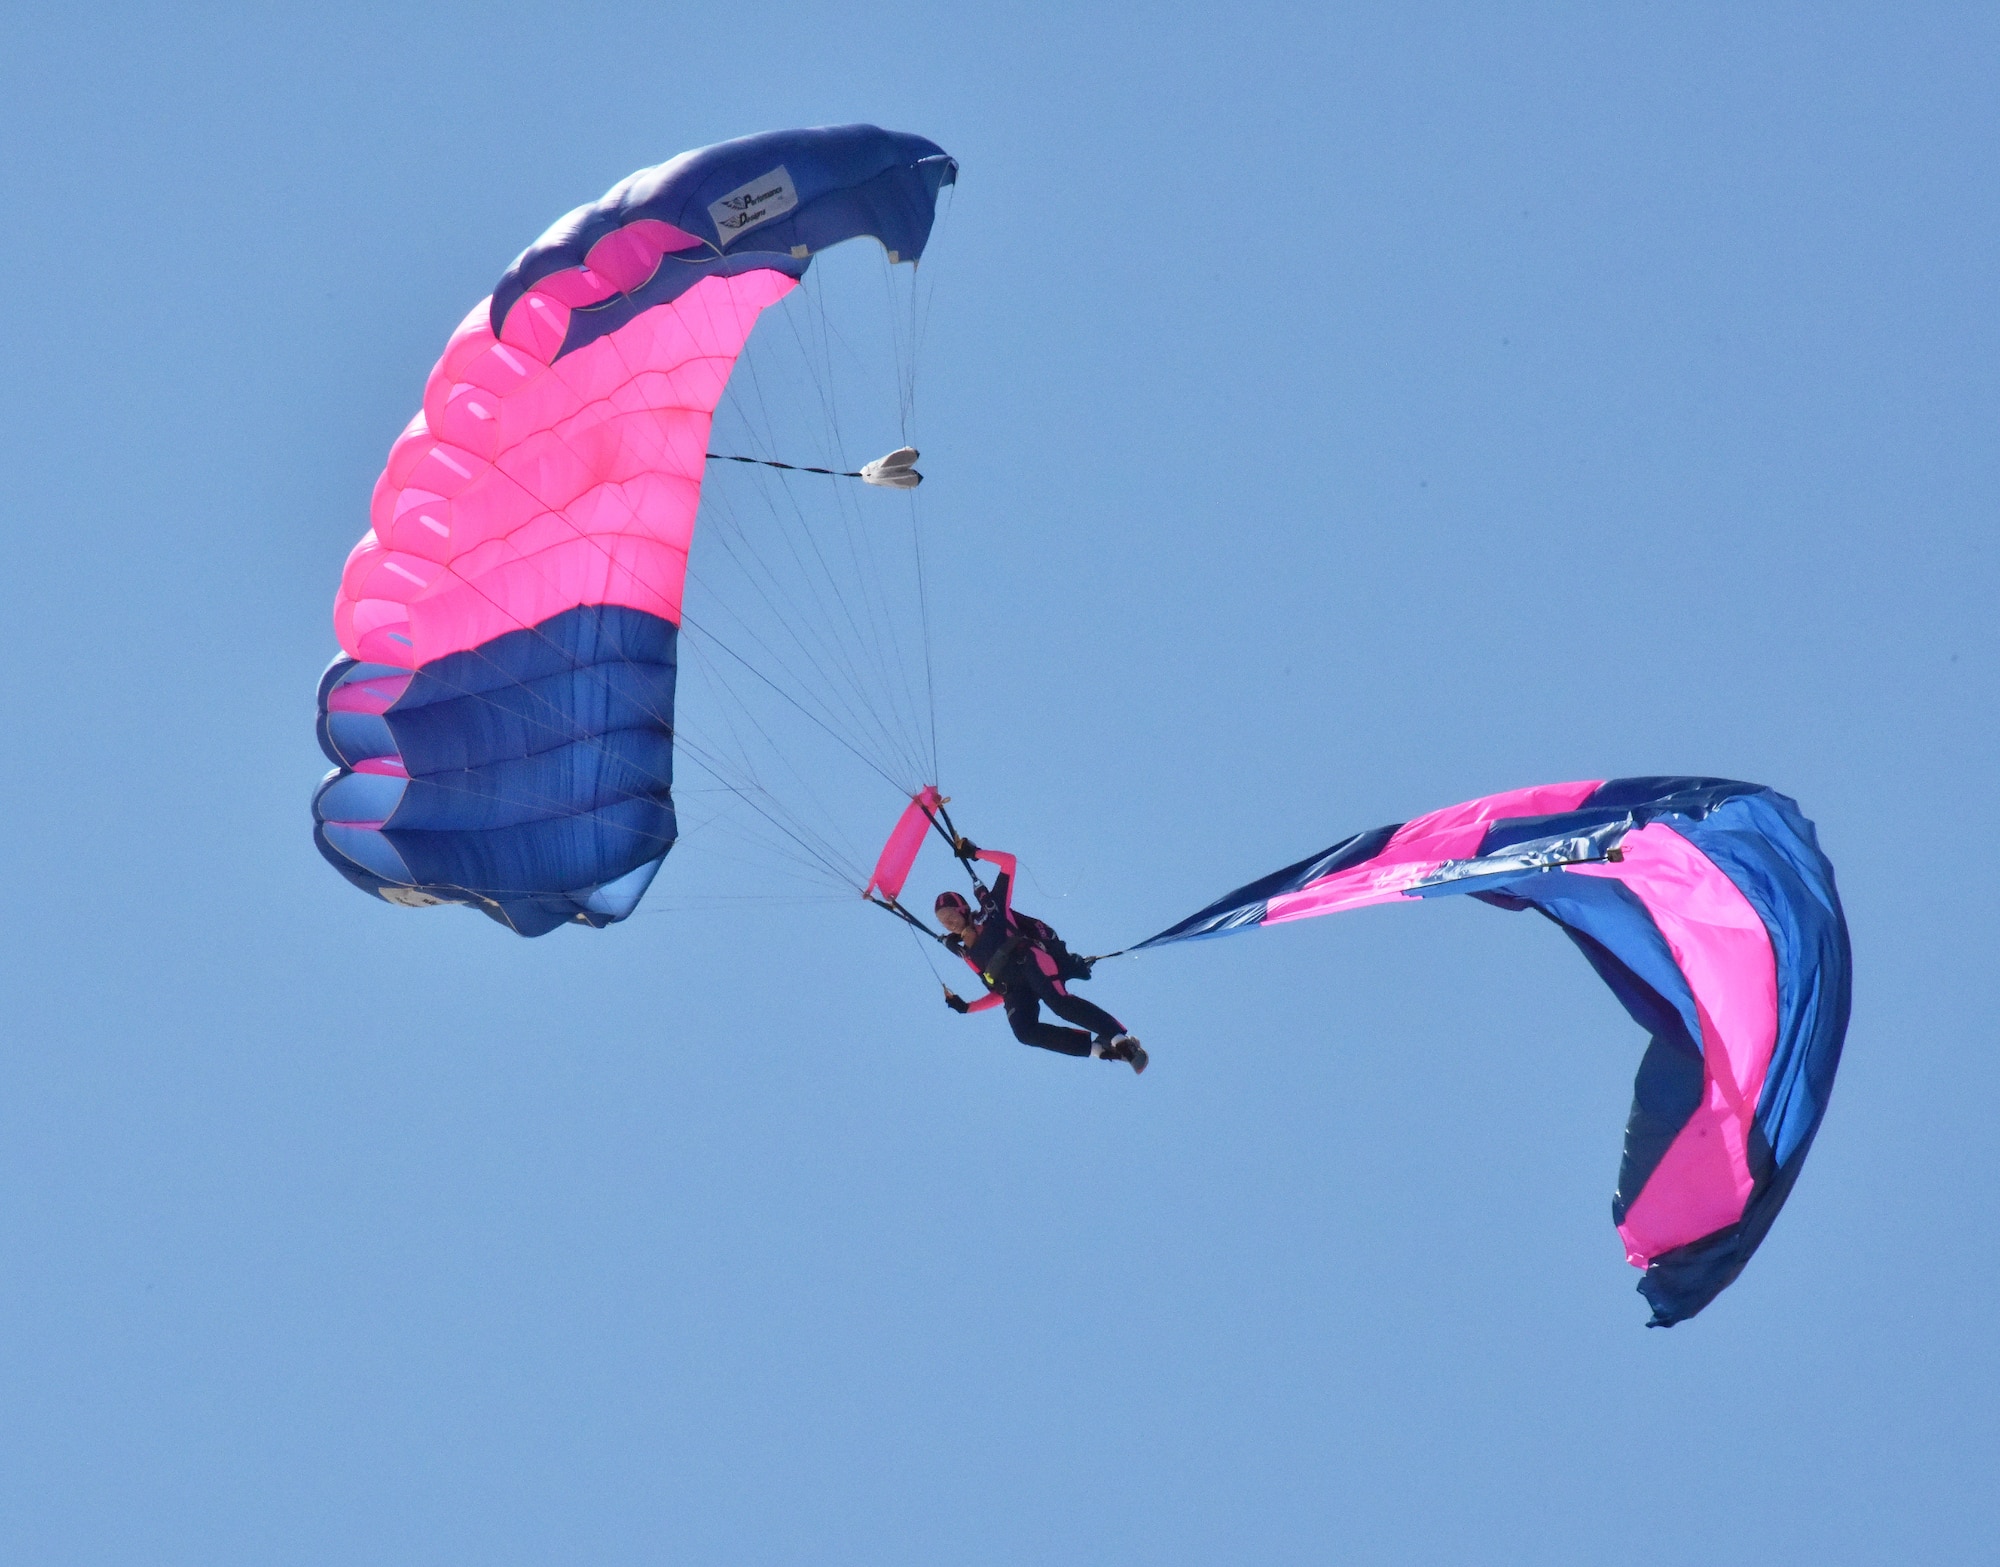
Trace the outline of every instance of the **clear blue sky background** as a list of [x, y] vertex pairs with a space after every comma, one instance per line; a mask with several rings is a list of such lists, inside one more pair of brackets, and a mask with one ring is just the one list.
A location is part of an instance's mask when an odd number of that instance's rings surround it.
[[[1425, 7], [779, 6], [10, 9], [0, 52], [0, 460], [4, 460], [6, 1027], [0, 1100], [0, 1556], [13, 1563], [387, 1563], [1972, 1562], [2000, 1532], [1994, 1338], [1996, 646], [2000, 22], [1978, 6]], [[1839, 869], [1858, 960], [1847, 1064], [1805, 1179], [1747, 1275], [1696, 1322], [1650, 1333], [1606, 1212], [1639, 1035], [1554, 929], [1464, 902], [1383, 910], [1110, 965], [1093, 986], [1154, 1048], [1147, 1077], [1018, 1048], [996, 1018], [952, 1019], [905, 941], [862, 910], [717, 904], [718, 870], [676, 856], [640, 918], [527, 944], [456, 910], [409, 915], [356, 895], [309, 847], [313, 680], [332, 649], [329, 600], [380, 464], [449, 328], [547, 221], [643, 163], [755, 129], [864, 119], [929, 135], [962, 160], [922, 374], [950, 789], [977, 835], [1023, 854], [1035, 903], [1087, 949], [1122, 943], [1347, 832], [1528, 781], [1684, 770], [1767, 781], [1800, 799]], [[979, 660], [994, 641], [1035, 652], [997, 683]]]

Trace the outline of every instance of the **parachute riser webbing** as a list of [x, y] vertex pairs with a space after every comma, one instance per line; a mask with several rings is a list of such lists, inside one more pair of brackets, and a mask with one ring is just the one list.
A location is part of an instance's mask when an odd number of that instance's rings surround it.
[[892, 913], [914, 929], [941, 945], [946, 945], [946, 937], [933, 929], [908, 911], [897, 899], [884, 897], [874, 893], [868, 893], [867, 901]]
[[931, 819], [932, 825], [944, 838], [955, 856], [966, 870], [975, 888], [983, 894], [987, 889], [973, 866], [972, 857], [962, 852], [959, 845], [964, 841], [945, 808], [949, 800], [941, 799], [935, 814]]

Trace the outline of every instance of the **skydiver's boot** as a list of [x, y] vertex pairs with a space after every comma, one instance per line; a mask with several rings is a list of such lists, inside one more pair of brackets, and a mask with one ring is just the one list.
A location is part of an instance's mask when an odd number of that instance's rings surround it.
[[1120, 1033], [1107, 1042], [1103, 1042], [1093, 1048], [1093, 1054], [1100, 1054], [1107, 1059], [1129, 1063], [1136, 1074], [1142, 1074], [1149, 1064], [1149, 1056], [1136, 1037], [1128, 1033]]

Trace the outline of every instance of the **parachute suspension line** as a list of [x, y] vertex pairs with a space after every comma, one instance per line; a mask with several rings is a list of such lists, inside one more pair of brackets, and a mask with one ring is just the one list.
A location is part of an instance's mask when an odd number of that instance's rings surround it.
[[961, 837], [945, 808], [946, 802], [941, 799], [936, 813], [931, 819], [931, 824], [943, 837], [955, 856], [966, 871], [975, 888], [982, 894], [987, 890], [984, 883], [973, 866], [972, 858], [960, 851]]
[[[864, 883], [860, 870], [826, 836], [807, 823], [797, 810], [787, 807], [760, 778], [740, 737], [733, 735], [738, 760], [732, 765], [706, 745], [679, 734], [675, 737], [691, 761], [738, 801], [748, 806], [791, 847], [779, 849], [784, 856], [824, 877], [848, 894]], [[828, 813], [808, 786], [800, 782], [805, 794], [823, 816]]]
[[[707, 497], [714, 532], [773, 612], [797, 595], [781, 587], [754, 542], [778, 531], [798, 573], [822, 608], [817, 616], [797, 614], [795, 606], [774, 616], [811, 662], [818, 682], [787, 669], [789, 683], [807, 691], [837, 673], [848, 723], [861, 722], [855, 703], [870, 716], [864, 724], [904, 771], [903, 786], [936, 769], [925, 764], [936, 755], [934, 701], [918, 699], [908, 660], [898, 648], [897, 621], [886, 614], [874, 591], [880, 572], [868, 558], [870, 530], [856, 528], [858, 514], [844, 498], [836, 503], [848, 536], [847, 558], [853, 585], [852, 594], [822, 547], [822, 530], [808, 525], [789, 485], [781, 501], [768, 488], [759, 494], [776, 527], [753, 532], [731, 516], [726, 490], [711, 490]], [[817, 290], [805, 289], [792, 299], [798, 308], [782, 311], [795, 350], [804, 360], [824, 421], [838, 428], [840, 410], [829, 383], [828, 346], [834, 337]], [[772, 415], [759, 354], [753, 343], [731, 380], [726, 403], [734, 414], [771, 437]], [[914, 456], [900, 451], [878, 462], [886, 470]], [[813, 693], [823, 723], [832, 716], [824, 695]], [[776, 657], [776, 648], [752, 632], [763, 652]], [[903, 698], [880, 707], [877, 695]], [[727, 606], [728, 595], [716, 594], [716, 601]], [[842, 633], [829, 638], [822, 625]], [[785, 341], [766, 333], [763, 341]]]
[[[847, 538], [849, 559], [854, 568], [862, 599], [872, 623], [886, 628], [912, 729], [920, 728], [916, 696], [909, 680], [909, 665], [896, 634], [896, 622], [873, 592], [882, 575], [870, 544], [872, 536], [865, 527], [857, 530], [858, 513], [842, 508], [841, 515]], [[826, 394], [825, 400], [838, 438], [838, 412], [834, 399], [837, 390], [832, 361], [832, 343], [838, 339], [845, 348], [845, 341], [829, 317], [823, 295], [815, 289], [807, 294], [809, 324], [816, 325], [823, 361], [815, 368]], [[910, 476], [907, 482], [895, 474], [884, 470], [870, 481], [913, 489], [920, 478], [909, 465], [915, 462], [915, 448], [906, 446], [874, 464], [864, 465], [863, 473], [882, 464], [901, 462]], [[884, 668], [880, 638], [871, 643], [885, 690], [894, 691], [889, 669]], [[899, 343], [893, 346], [900, 381], [906, 368], [906, 358]], [[931, 751], [935, 751], [935, 718], [928, 728]], [[890, 311], [891, 339], [895, 339], [894, 311]], [[926, 628], [923, 646], [928, 660], [929, 642]], [[870, 557], [865, 568], [861, 558], [865, 552]]]
[[[934, 270], [924, 269], [919, 259], [911, 261], [907, 294], [899, 298], [895, 264], [884, 253], [882, 274], [888, 315], [896, 336], [900, 432], [907, 448], [915, 446], [917, 373], [936, 289]], [[942, 772], [939, 754], [935, 668], [926, 565], [919, 508], [913, 496], [909, 516], [924, 666], [925, 701], [930, 743], [930, 778], [937, 779]], [[932, 244], [949, 216], [955, 186], [947, 186], [933, 216]]]
[[938, 970], [929, 950], [913, 932], [911, 937], [925, 964], [946, 994], [950, 995], [950, 987]]
[[[831, 824], [834, 818], [786, 747], [779, 745], [751, 706], [711, 663], [711, 651], [725, 652], [740, 662], [744, 662], [734, 649], [701, 636], [695, 636], [686, 645], [695, 658], [687, 667], [703, 676], [719, 700], [717, 711], [734, 733], [739, 720], [754, 730], [765, 751], [775, 758], [795, 782], [798, 794], [813, 805], [817, 814]], [[741, 735], [735, 734], [737, 771], [747, 786], [737, 793], [771, 824], [795, 842], [810, 837], [812, 853], [849, 894], [864, 883], [862, 873], [818, 831], [807, 826], [797, 809], [787, 805], [758, 776], [759, 769]], [[698, 750], [694, 753], [712, 775], [723, 776], [724, 769], [718, 758]], [[791, 694], [778, 687], [779, 694], [795, 707], [799, 705]], [[818, 715], [808, 712], [804, 715], [821, 728], [826, 727]]]
[[[863, 600], [869, 600], [867, 616], [855, 616], [853, 604], [842, 590], [840, 575], [832, 569], [832, 563], [820, 548], [820, 532], [806, 523], [790, 486], [784, 486], [784, 506], [780, 506], [770, 490], [760, 490], [760, 497], [786, 539], [795, 566], [805, 569], [809, 562], [820, 568], [820, 575], [806, 574], [806, 580], [812, 584], [823, 584], [832, 592], [844, 614], [844, 623], [856, 641], [874, 655], [873, 663], [878, 671], [878, 682], [873, 690], [894, 690], [894, 684], [888, 680], [888, 672], [882, 665], [882, 647], [879, 642], [870, 645], [859, 631], [865, 619], [884, 624], [893, 639], [896, 622], [887, 616], [866, 591], [872, 584], [869, 562], [864, 562], [864, 556], [871, 553], [863, 545], [870, 536], [866, 530], [856, 531], [856, 512], [850, 512], [846, 503], [838, 508], [848, 533], [848, 564], [853, 567]], [[716, 490], [712, 488], [706, 497], [711, 527], [704, 531], [704, 536], [713, 536], [738, 564], [750, 582], [759, 589], [766, 605], [775, 610], [783, 607], [779, 597], [790, 598], [790, 594], [783, 594], [779, 584], [770, 575], [770, 570], [751, 547], [753, 538], [769, 538], [764, 529], [753, 534], [732, 516], [732, 509], [728, 503], [728, 490]], [[926, 676], [922, 706], [918, 706], [914, 689], [907, 685], [903, 687], [910, 701], [907, 708], [911, 718], [931, 718], [923, 729], [928, 731], [928, 750], [933, 767], [925, 771], [920, 761], [914, 773], [936, 779], [936, 686], [932, 672], [932, 655], [928, 633], [928, 595], [920, 593], [920, 605], [924, 627], [922, 643], [926, 665]], [[809, 717], [823, 732], [827, 732], [854, 755], [854, 750], [841, 735], [834, 734], [822, 716], [808, 711], [792, 693], [781, 688], [739, 652], [718, 638], [711, 638], [702, 626], [693, 626], [707, 640], [715, 640], [716, 648], [752, 672], [782, 696], [791, 707]], [[749, 373], [732, 386], [732, 392], [744, 392], [754, 394], [759, 414], [768, 414], [760, 369], [753, 353], [741, 367]], [[780, 614], [780, 619], [802, 652], [809, 652], [798, 634], [801, 625], [812, 629], [812, 619], [796, 614]], [[822, 638], [816, 638], [822, 645], [822, 656], [815, 661], [823, 675], [829, 661], [825, 654], [845, 654], [844, 639], [828, 642]], [[912, 508], [912, 554], [912, 558], [920, 563], [920, 533], [916, 528], [916, 517]], [[752, 629], [752, 639], [765, 653], [776, 658], [778, 652]], [[844, 656], [839, 663], [853, 676], [859, 676], [851, 656]], [[744, 396], [733, 396], [731, 405], [743, 415], [751, 411], [744, 405]], [[803, 464], [784, 464], [779, 472], [802, 472]], [[908, 663], [899, 656], [891, 662], [897, 670], [906, 670]], [[802, 550], [795, 538], [799, 531], [806, 535], [807, 550]], [[761, 724], [755, 724], [761, 737], [770, 745], [770, 737]], [[716, 603], [728, 606], [729, 598], [723, 594], [716, 594]], [[781, 527], [787, 520], [796, 520], [796, 532]], [[770, 746], [773, 755], [784, 761], [784, 752], [775, 746]], [[857, 692], [867, 692], [866, 682], [854, 681]], [[859, 882], [861, 875], [854, 875], [848, 886]], [[757, 461], [753, 466], [779, 466]], [[896, 908], [899, 917], [906, 917], [906, 912]], [[921, 927], [927, 935], [932, 935], [927, 927]], [[879, 777], [883, 771], [874, 767]], [[912, 925], [912, 929], [920, 929], [920, 925]], [[847, 470], [834, 470], [836, 474]], [[974, 885], [978, 885], [978, 879], [974, 878]], [[780, 657], [780, 667], [785, 662]], [[816, 305], [817, 300], [808, 296]], [[888, 739], [885, 733], [880, 738]]]
[[928, 605], [927, 575], [920, 522], [914, 497], [909, 509], [924, 668], [925, 691], [930, 745], [930, 777], [935, 780], [941, 777], [938, 743], [937, 705], [932, 633]]
[[775, 831], [796, 848], [797, 853], [782, 851], [797, 865], [824, 875], [851, 897], [852, 889], [862, 883], [861, 875], [824, 839], [797, 821], [794, 814], [784, 811], [760, 782], [743, 785], [731, 784], [728, 779], [698, 747], [682, 742], [690, 759], [724, 790], [754, 811]]
[[920, 919], [911, 913], [896, 898], [886, 897], [872, 892], [867, 895], [867, 901], [890, 912], [913, 929], [941, 945], [945, 943], [945, 937], [932, 929]]
[[[868, 695], [869, 685], [859, 662], [859, 647], [867, 642], [836, 579], [821, 557], [821, 570], [855, 641], [855, 647], [820, 628], [839, 626], [779, 510], [764, 497], [777, 530], [784, 535], [798, 569], [813, 585], [818, 614], [805, 613], [797, 600], [780, 585], [770, 565], [757, 554], [746, 531], [719, 497], [713, 497], [709, 515], [719, 543], [805, 658], [824, 674], [836, 669], [841, 678], [820, 691], [787, 664], [782, 654], [746, 622], [745, 629], [764, 654], [821, 710], [823, 723], [836, 715], [829, 694], [845, 711], [842, 717], [858, 733], [874, 729], [873, 740], [911, 776], [922, 770], [920, 761], [896, 735], [895, 728]], [[716, 594], [717, 603], [727, 605], [727, 594]], [[787, 691], [787, 697], [799, 706], [798, 697]], [[699, 584], [703, 574], [691, 572]]]
[[909, 927], [914, 942], [927, 967], [947, 996], [951, 995], [950, 987], [938, 970], [929, 950], [919, 938], [926, 937], [940, 945], [946, 945], [945, 938], [911, 914], [896, 899], [886, 899], [870, 894], [868, 900], [897, 916]]
[[[843, 619], [853, 639], [852, 645], [816, 632], [820, 647], [816, 663], [836, 665], [847, 685], [842, 698], [852, 697], [867, 713], [887, 754], [904, 752], [882, 712], [869, 697], [870, 682], [860, 671], [871, 647], [880, 671], [880, 640], [865, 635], [845, 592], [822, 551], [816, 531], [810, 527], [788, 487], [784, 492], [790, 516], [780, 510], [769, 491], [759, 492], [776, 531], [783, 537], [795, 565], [819, 604], [817, 623], [838, 629]], [[737, 524], [742, 550], [728, 546], [746, 575], [751, 575], [768, 609], [777, 609], [775, 573], [751, 545], [749, 532]], [[764, 425], [767, 440], [773, 440], [770, 409], [755, 353], [737, 365], [755, 401], [755, 421]], [[795, 606], [777, 617], [810, 660], [816, 656], [805, 643], [801, 628], [815, 626], [815, 617], [798, 614]], [[754, 411], [736, 391], [737, 381], [732, 378], [728, 404], [748, 420]], [[797, 536], [804, 536], [820, 569], [817, 576], [809, 569]], [[726, 517], [730, 508], [719, 494], [710, 493], [711, 515], [719, 511]], [[824, 377], [815, 367], [812, 378], [821, 395], [823, 414], [827, 413]], [[901, 761], [913, 774], [922, 770], [920, 759], [905, 753]], [[787, 322], [803, 355], [804, 345], [796, 320], [788, 315]], [[836, 619], [824, 598], [829, 591], [842, 611]], [[892, 686], [884, 671], [875, 689], [890, 690]], [[753, 562], [769, 582], [756, 580], [750, 569]], [[811, 684], [786, 671], [803, 690]], [[764, 651], [775, 654], [768, 644], [757, 638]], [[816, 303], [816, 296], [807, 294], [808, 303]], [[859, 720], [850, 708], [850, 721]]]
[[[687, 667], [706, 676], [721, 704], [719, 711], [734, 725], [733, 712], [752, 728], [768, 751], [799, 785], [785, 790], [787, 800], [803, 794], [830, 825], [835, 819], [791, 755], [790, 747], [779, 745], [733, 682], [725, 681], [704, 654], [711, 650], [750, 671], [760, 683], [770, 687], [782, 701], [865, 766], [901, 792], [901, 784], [843, 732], [821, 694], [789, 672], [802, 689], [797, 693], [769, 675], [730, 641], [717, 636], [703, 623], [693, 622], [686, 647], [698, 657]], [[795, 845], [810, 837], [809, 854], [850, 894], [864, 883], [863, 875], [821, 833], [806, 827], [795, 806], [786, 804], [757, 777], [758, 770], [740, 736], [735, 747], [739, 760], [735, 770], [749, 786], [736, 792], [770, 824]], [[766, 583], [745, 563], [747, 579], [769, 603], [776, 603], [775, 584]], [[696, 758], [712, 776], [727, 777], [732, 771], [711, 754], [696, 752]], [[741, 553], [729, 527], [712, 528], [711, 532], [731, 553]], [[746, 628], [765, 653], [774, 657], [780, 670], [789, 663], [751, 628]], [[777, 617], [790, 629], [812, 624], [810, 618], [794, 613]], [[711, 511], [712, 524], [728, 521]], [[729, 598], [718, 594], [717, 602], [727, 608]], [[849, 713], [849, 724], [860, 715]]]
[[[889, 323], [898, 384], [898, 417], [904, 448], [883, 461], [892, 461], [914, 450], [919, 337], [917, 326], [919, 296], [928, 285], [929, 274], [920, 272], [918, 262], [912, 260], [907, 290], [899, 286], [898, 264], [881, 255], [886, 315]], [[935, 669], [920, 511], [917, 497], [913, 495], [909, 507], [910, 549], [918, 611], [918, 630], [923, 666], [922, 733], [929, 738], [929, 778], [940, 777]], [[914, 717], [917, 709], [916, 692], [908, 691]], [[895, 483], [886, 474], [882, 482]]]
[[[933, 272], [925, 269], [920, 260], [909, 261], [910, 277], [906, 294], [899, 298], [897, 270], [900, 263], [889, 261], [885, 251], [882, 255], [882, 275], [889, 316], [897, 332], [900, 410], [907, 442], [915, 415], [917, 369], [936, 291]], [[926, 248], [934, 250], [949, 219], [956, 186], [945, 187], [934, 210], [932, 232]]]
[[904, 440], [908, 442], [915, 411], [915, 304], [917, 291], [916, 262], [911, 262], [912, 274], [908, 297], [908, 320], [904, 319], [903, 301], [899, 296], [896, 274], [897, 263], [889, 262], [885, 252], [881, 274], [884, 287], [886, 314], [891, 324], [897, 364], [898, 417]]
[[817, 289], [805, 290], [800, 291], [807, 302], [806, 325], [815, 329], [812, 335], [817, 357], [812, 357], [799, 331], [799, 321], [794, 315], [786, 317], [803, 354], [814, 370], [814, 382], [835, 450], [845, 450], [845, 442], [840, 420], [839, 389], [834, 376], [832, 345], [836, 334], [827, 315], [823, 294]]
[[[947, 938], [910, 913], [898, 900], [870, 894], [868, 900], [895, 915], [913, 931], [913, 940], [917, 936], [927, 937], [937, 944], [951, 950]], [[921, 941], [917, 941], [918, 948], [927, 966], [948, 997], [952, 994], [949, 985], [938, 971], [930, 953]]]
[[[866, 765], [877, 771], [893, 784], [897, 783], [878, 762], [864, 754], [847, 736], [840, 733], [831, 720], [836, 716], [824, 697], [812, 691], [811, 682], [801, 678], [797, 672], [786, 667], [785, 662], [752, 628], [746, 627], [763, 652], [771, 656], [779, 668], [798, 689], [812, 699], [822, 710], [817, 714], [810, 712], [794, 693], [786, 690], [749, 659], [725, 642], [705, 625], [691, 620], [683, 607], [681, 622], [684, 627], [709, 640], [750, 671]], [[872, 717], [882, 732], [877, 738], [885, 743], [884, 755], [893, 754], [901, 749], [874, 713], [865, 698], [866, 684], [860, 677], [858, 668], [844, 651], [836, 647], [830, 647], [821, 638], [820, 658], [832, 655], [830, 661], [840, 666], [847, 677], [847, 683], [854, 692], [862, 694], [861, 709]], [[769, 586], [752, 580], [768, 607], [777, 612], [777, 618], [789, 631], [809, 660], [814, 659], [814, 650], [807, 646], [799, 634], [799, 627], [813, 625], [815, 617], [798, 613], [796, 605], [779, 605], [773, 597]], [[747, 367], [761, 407], [764, 403], [762, 388], [756, 373], [756, 362], [754, 356], [748, 359]], [[846, 722], [855, 726], [858, 732], [869, 727], [862, 719], [862, 714], [851, 707], [845, 715]], [[704, 305], [714, 321], [714, 304], [705, 300]], [[820, 619], [830, 618], [822, 603]], [[774, 520], [780, 520], [775, 507], [770, 507]], [[726, 605], [727, 596], [718, 596], [718, 602]], [[797, 546], [792, 543], [792, 554], [798, 559]], [[717, 508], [712, 505], [708, 509], [712, 518]], [[765, 424], [769, 424], [768, 408], [765, 408]], [[806, 531], [800, 513], [800, 531]], [[838, 583], [834, 582], [835, 595], [839, 598]], [[622, 348], [613, 348], [623, 359]], [[720, 508], [726, 515], [728, 509], [726, 504]], [[797, 513], [796, 502], [791, 509]], [[781, 526], [779, 531], [786, 532]]]
[[[760, 778], [732, 724], [732, 737], [736, 740], [741, 782], [732, 785], [719, 760], [704, 746], [677, 733], [676, 739], [687, 748], [691, 758], [711, 776], [759, 813], [770, 825], [812, 857], [839, 886], [848, 891], [865, 884], [860, 869], [795, 812], [786, 809]], [[807, 780], [803, 778], [746, 706], [742, 715], [755, 728], [768, 749], [781, 759], [822, 816], [832, 819]]]
[[687, 617], [684, 611], [682, 624], [696, 630], [698, 634], [735, 660], [824, 731], [893, 788], [902, 788], [897, 779], [802, 704], [741, 655]]
[[[911, 311], [913, 319], [911, 361], [913, 368], [921, 354], [928, 336], [931, 315], [935, 304], [937, 289], [935, 271], [920, 271], [920, 263], [913, 263]], [[949, 225], [955, 206], [955, 186], [946, 187], [942, 210], [934, 211], [933, 240], [937, 235], [938, 229]], [[914, 406], [915, 395], [913, 371], [911, 399]]]
[[[885, 755], [904, 752], [891, 727], [868, 697], [867, 683], [855, 653], [844, 640], [824, 628], [838, 626], [817, 583], [812, 584], [818, 612], [814, 614], [779, 582], [771, 566], [756, 552], [747, 533], [720, 496], [711, 496], [710, 531], [797, 649], [822, 676], [837, 671], [840, 677], [821, 691], [789, 666], [784, 656], [737, 612], [733, 615], [756, 644], [830, 720], [838, 703], [843, 720], [859, 733], [874, 728], [873, 738]], [[785, 532], [783, 516], [766, 495], [764, 499], [776, 530]], [[805, 563], [790, 535], [786, 536], [796, 565], [805, 573]], [[839, 593], [837, 583], [829, 585], [851, 623], [851, 610]], [[716, 594], [717, 603], [727, 608], [728, 594]], [[911, 758], [904, 753], [900, 764], [908, 768]], [[693, 572], [696, 582], [703, 581], [703, 573]]]

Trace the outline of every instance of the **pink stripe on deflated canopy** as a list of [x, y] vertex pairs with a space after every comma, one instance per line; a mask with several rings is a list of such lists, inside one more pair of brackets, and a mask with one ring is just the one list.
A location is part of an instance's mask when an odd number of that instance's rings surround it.
[[1482, 839], [1495, 820], [1539, 816], [1574, 810], [1601, 786], [1601, 779], [1534, 786], [1491, 795], [1429, 813], [1401, 826], [1382, 852], [1362, 864], [1324, 877], [1294, 892], [1277, 895], [1268, 900], [1264, 924], [1307, 918], [1410, 897], [1406, 890], [1450, 861], [1476, 856]]
[[1623, 862], [1568, 866], [1567, 873], [1612, 878], [1625, 884], [1644, 904], [1689, 982], [1701, 1024], [1705, 1087], [1702, 1103], [1672, 1143], [1619, 1226], [1631, 1263], [1642, 1268], [1662, 1253], [1727, 1227], [1741, 1217], [1753, 1185], [1748, 1163], [1749, 1136], [1776, 1039], [1778, 1012], [1776, 959], [1764, 922], [1733, 882], [1689, 841], [1663, 823], [1652, 823], [1622, 839]]
[[733, 277], [708, 277], [670, 303], [649, 309], [613, 333], [555, 360], [570, 314], [563, 303], [534, 294], [510, 311], [503, 341], [494, 340], [483, 301], [455, 331], [425, 387], [424, 408], [393, 446], [371, 508], [373, 526], [350, 555], [335, 604], [335, 630], [343, 648], [356, 659], [415, 667], [583, 605], [620, 605], [678, 622], [688, 547], [692, 540], [713, 410], [760, 311], [790, 293], [795, 280], [761, 268]]

